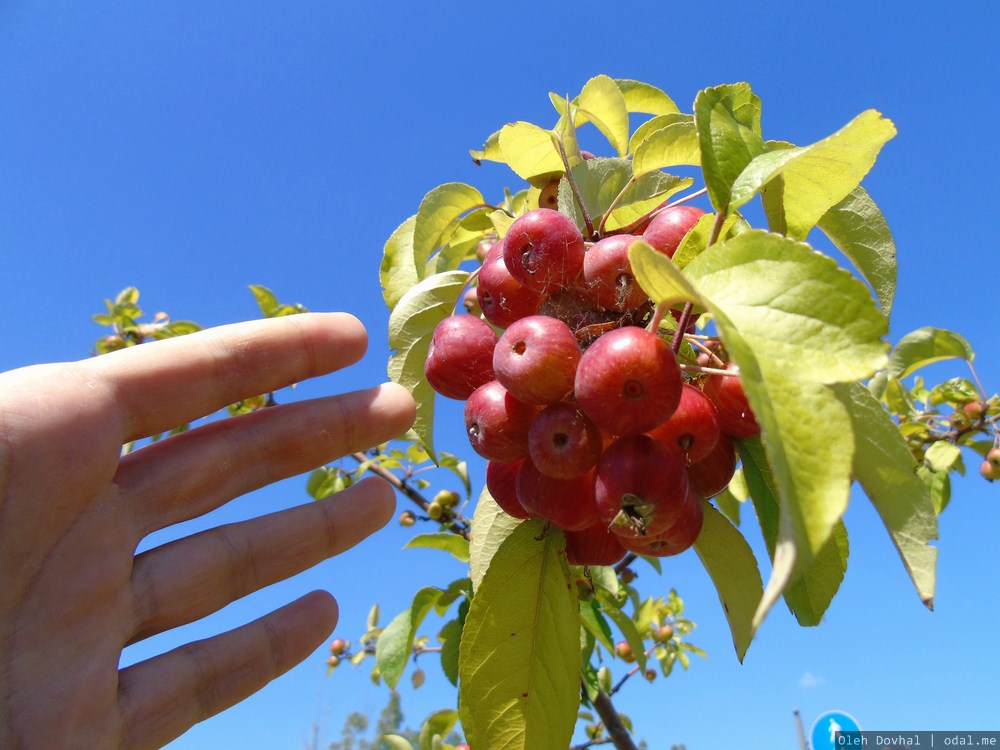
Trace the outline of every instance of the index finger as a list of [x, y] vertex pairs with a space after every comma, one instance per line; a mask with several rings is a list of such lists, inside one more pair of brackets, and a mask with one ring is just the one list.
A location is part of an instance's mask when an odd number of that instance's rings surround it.
[[85, 362], [94, 386], [108, 389], [118, 411], [122, 443], [160, 433], [204, 416], [233, 403], [346, 367], [361, 359], [367, 347], [367, 333], [358, 319], [346, 313], [308, 313], [227, 325], [109, 353]]

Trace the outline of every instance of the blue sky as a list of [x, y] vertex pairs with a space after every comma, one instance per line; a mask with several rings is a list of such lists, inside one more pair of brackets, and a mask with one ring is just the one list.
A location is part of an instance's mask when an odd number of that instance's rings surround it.
[[[138, 286], [145, 307], [212, 326], [257, 315], [247, 284], [265, 283], [284, 301], [356, 313], [370, 328], [371, 346], [364, 363], [284, 395], [295, 400], [385, 380], [387, 316], [376, 276], [383, 242], [431, 187], [463, 180], [494, 196], [517, 179], [499, 166], [474, 167], [467, 154], [507, 120], [553, 121], [548, 91], [575, 93], [598, 72], [660, 85], [685, 109], [703, 86], [748, 80], [764, 101], [764, 136], [806, 144], [828, 134], [868, 107], [880, 109], [900, 129], [865, 182], [895, 231], [901, 266], [891, 339], [928, 323], [962, 331], [978, 351], [977, 368], [991, 392], [1000, 387], [996, 334], [1000, 320], [993, 296], [997, 148], [993, 17], [981, 3], [958, 3], [946, 10], [922, 3], [595, 3], [462, 3], [214, 2], [7, 2], [0, 4], [0, 319], [4, 322], [0, 369], [85, 356], [101, 331], [89, 320], [119, 288]], [[669, 561], [662, 580], [645, 571], [640, 581], [651, 595], [677, 587], [698, 627], [692, 638], [710, 658], [656, 685], [628, 684], [618, 702], [652, 746], [794, 748], [793, 706], [808, 724], [825, 709], [846, 709], [867, 729], [997, 729], [997, 547], [991, 535], [1000, 524], [999, 490], [973, 476], [956, 484], [955, 500], [942, 517], [936, 613], [924, 611], [873, 511], [858, 497], [846, 516], [852, 547], [846, 582], [820, 628], [799, 629], [787, 611], [772, 612], [742, 666], [736, 661], [716, 596], [693, 554]], [[129, 652], [130, 660], [241, 624], [315, 587], [332, 588], [341, 603], [340, 635], [355, 639], [373, 600], [381, 602], [386, 620], [404, 607], [419, 585], [446, 583], [463, 572], [434, 551], [399, 551], [407, 536], [395, 524], [352, 552]], [[323, 677], [323, 653], [319, 654], [238, 708], [189, 732], [172, 746], [187, 749], [304, 747], [316, 727], [323, 739], [335, 738], [348, 710], [378, 711], [386, 697], [360, 672]], [[252, 495], [172, 533], [178, 534], [305, 501], [303, 478]], [[403, 691], [403, 709], [413, 721], [452, 699], [433, 673], [425, 688]], [[460, 429], [439, 429], [438, 446], [468, 456]], [[473, 482], [482, 483], [483, 464], [472, 461]], [[938, 370], [944, 376], [966, 374], [957, 366]]]

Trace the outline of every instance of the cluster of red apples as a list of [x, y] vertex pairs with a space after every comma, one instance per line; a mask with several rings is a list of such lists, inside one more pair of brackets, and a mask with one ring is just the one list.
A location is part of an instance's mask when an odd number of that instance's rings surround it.
[[515, 518], [542, 518], [566, 531], [568, 560], [575, 565], [613, 565], [628, 553], [663, 556], [681, 553], [696, 541], [703, 522], [702, 497], [714, 496], [728, 485], [737, 466], [733, 439], [759, 433], [736, 372], [686, 375], [670, 343], [648, 327], [653, 305], [634, 277], [628, 259], [628, 245], [640, 238], [669, 257], [705, 211], [681, 204], [656, 213], [641, 235], [615, 234], [588, 244], [574, 221], [558, 211], [542, 208], [526, 212], [511, 225], [507, 235], [485, 252], [475, 292], [482, 315], [458, 314], [445, 319], [434, 330], [425, 367], [427, 380], [440, 395], [465, 401], [465, 421], [471, 446], [488, 461], [486, 476], [488, 491], [503, 510]]

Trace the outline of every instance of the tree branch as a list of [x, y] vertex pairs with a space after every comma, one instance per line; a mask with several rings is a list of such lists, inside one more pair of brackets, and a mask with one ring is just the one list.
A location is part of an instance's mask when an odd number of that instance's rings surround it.
[[625, 726], [621, 720], [608, 694], [603, 691], [599, 691], [593, 702], [594, 706], [601, 718], [616, 749], [617, 750], [638, 750]]

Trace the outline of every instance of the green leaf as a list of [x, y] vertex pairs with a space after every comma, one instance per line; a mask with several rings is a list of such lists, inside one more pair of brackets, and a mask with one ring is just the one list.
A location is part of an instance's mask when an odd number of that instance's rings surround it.
[[864, 189], [859, 185], [842, 200], [831, 208], [819, 219], [818, 226], [855, 267], [872, 287], [887, 318], [891, 312], [896, 288], [897, 270], [896, 247], [887, 223], [879, 208]]
[[417, 535], [404, 545], [403, 549], [412, 548], [424, 548], [437, 549], [447, 552], [460, 562], [469, 562], [469, 542], [460, 535], [448, 532], [436, 532]]
[[694, 105], [694, 115], [701, 152], [700, 162], [711, 201], [717, 210], [726, 212], [731, 188], [745, 168], [756, 157], [766, 151], [760, 128], [761, 102], [746, 82], [705, 89], [697, 94]]
[[138, 302], [140, 294], [138, 289], [135, 287], [127, 287], [120, 291], [115, 300], [115, 306], [134, 306]]
[[[706, 214], [700, 218], [694, 227], [686, 234], [672, 257], [673, 262], [680, 268], [684, 268], [707, 248], [714, 226], [717, 214]], [[723, 221], [718, 240], [722, 241], [748, 230], [749, 226], [738, 212], [730, 212]]]
[[808, 245], [759, 230], [750, 230], [705, 250], [680, 273], [667, 257], [641, 242], [631, 244], [629, 255], [637, 280], [655, 301], [668, 304], [691, 301], [708, 308], [716, 318], [726, 318], [767, 370], [788, 374], [796, 380], [820, 382], [843, 382], [866, 378], [885, 363], [885, 321], [864, 285], [827, 257], [813, 251]]
[[449, 734], [459, 719], [458, 712], [452, 709], [445, 709], [434, 712], [423, 722], [419, 733], [418, 742], [421, 750], [433, 750], [434, 746], [433, 740], [435, 736], [442, 738]]
[[614, 81], [622, 95], [628, 112], [635, 112], [656, 115], [664, 115], [674, 113], [679, 111], [673, 100], [662, 90], [649, 84], [629, 79], [615, 79]]
[[580, 601], [579, 608], [582, 626], [610, 652], [614, 651], [613, 637], [608, 622], [601, 612], [596, 600]]
[[972, 347], [964, 337], [949, 330], [930, 327], [924, 327], [907, 334], [897, 344], [890, 355], [889, 368], [890, 374], [901, 379], [921, 368], [938, 361], [953, 358], [960, 358], [972, 362], [975, 356]]
[[741, 533], [718, 511], [707, 502], [703, 501], [705, 517], [701, 533], [693, 546], [714, 584], [730, 627], [738, 659], [742, 662], [754, 634], [753, 617], [763, 595], [762, 579], [753, 552]]
[[578, 99], [579, 108], [607, 139], [615, 149], [619, 157], [625, 157], [628, 151], [629, 121], [625, 99], [615, 82], [607, 75], [599, 75], [589, 80], [584, 86]]
[[500, 131], [498, 130], [491, 134], [485, 143], [482, 149], [476, 150], [470, 150], [470, 155], [475, 163], [478, 164], [483, 160], [505, 163], [505, 160], [499, 144], [499, 139]]
[[455, 270], [433, 276], [420, 282], [405, 293], [392, 311], [389, 321], [389, 345], [394, 351], [389, 359], [388, 371], [389, 377], [409, 390], [417, 404], [417, 415], [413, 429], [427, 453], [436, 461], [433, 445], [434, 392], [424, 377], [424, 366], [432, 334], [437, 324], [451, 313], [469, 278], [469, 272]]
[[731, 321], [767, 370], [780, 370], [795, 379], [825, 383], [846, 382], [869, 377], [886, 362], [887, 345], [881, 340], [887, 331], [886, 322], [865, 286], [830, 258], [812, 250], [808, 245], [760, 230], [751, 230], [706, 250], [684, 269], [703, 297], [712, 301], [712, 313], [720, 312]]
[[202, 326], [196, 322], [185, 320], [173, 321], [154, 333], [154, 339], [161, 339], [185, 335], [203, 330]]
[[543, 523], [533, 520], [522, 523], [499, 547], [471, 605], [462, 638], [460, 668], [460, 706], [462, 725], [470, 746], [498, 750], [525, 750], [566, 747], [570, 743], [579, 706], [580, 684], [580, 629], [576, 588], [565, 561], [563, 534], [557, 530], [544, 531]]
[[262, 313], [266, 317], [273, 317], [279, 305], [279, 303], [274, 293], [269, 289], [261, 285], [251, 284], [249, 287]]
[[458, 686], [458, 670], [461, 634], [463, 629], [463, 620], [457, 618], [447, 622], [439, 632], [438, 637], [442, 645], [440, 654], [441, 658], [442, 669], [446, 677], [454, 686]]
[[877, 400], [860, 383], [836, 387], [837, 396], [849, 407], [857, 444], [853, 465], [855, 475], [883, 522], [921, 599], [928, 608], [933, 608], [937, 551], [929, 542], [938, 538], [937, 520], [927, 488], [918, 475], [916, 463], [896, 425]]
[[470, 557], [470, 574], [474, 591], [478, 589], [479, 585], [491, 563], [493, 557], [502, 542], [521, 524], [522, 520], [514, 518], [501, 509], [489, 494], [488, 489], [484, 486], [474, 512], [471, 526], [469, 551]]
[[588, 566], [590, 578], [595, 588], [599, 588], [607, 592], [616, 599], [620, 596], [620, 586], [618, 577], [613, 567], [609, 566]]
[[[613, 203], [616, 197], [626, 188], [631, 178], [631, 167], [628, 160], [616, 158], [597, 158], [584, 161], [573, 167], [571, 171], [587, 211], [596, 224]], [[578, 226], [584, 227], [583, 215], [578, 206], [567, 180], [563, 179], [560, 183], [559, 192], [559, 210], [576, 221]]]
[[694, 119], [691, 115], [671, 114], [654, 118], [641, 126], [632, 137], [633, 169], [636, 175], [671, 166], [686, 165], [699, 166], [701, 159], [701, 147]]
[[542, 187], [553, 177], [563, 173], [565, 169], [562, 159], [555, 144], [556, 138], [554, 133], [527, 122], [518, 122], [505, 125], [501, 130], [499, 136], [499, 145], [505, 161], [518, 176], [537, 187]]
[[979, 401], [981, 396], [977, 387], [967, 378], [956, 377], [940, 383], [931, 390], [929, 402], [935, 406], [945, 403], [956, 405], [963, 405], [973, 401]]
[[713, 497], [714, 502], [718, 509], [734, 526], [739, 527], [740, 523], [741, 508], [741, 504], [729, 489], [724, 489]]
[[950, 502], [951, 492], [951, 485], [949, 473], [937, 471], [926, 465], [920, 465], [917, 469], [917, 475], [925, 485], [930, 497], [935, 514], [940, 515]]
[[415, 260], [413, 243], [416, 215], [410, 217], [396, 229], [385, 243], [380, 269], [380, 278], [384, 300], [389, 310], [393, 310], [404, 294], [421, 279]]
[[442, 468], [447, 469], [456, 475], [462, 482], [467, 496], [471, 495], [471, 486], [468, 471], [467, 463], [461, 460], [453, 454], [442, 452], [438, 464]]
[[410, 607], [395, 617], [381, 633], [376, 644], [376, 665], [382, 678], [390, 688], [395, 688], [411, 655], [416, 630], [442, 593], [440, 589], [426, 586], [417, 592]]
[[437, 187], [427, 193], [422, 200], [416, 216], [413, 233], [413, 252], [414, 262], [418, 270], [424, 266], [433, 251], [445, 243], [454, 229], [454, 224], [466, 212], [484, 205], [486, 201], [477, 189], [462, 183], [448, 183]]
[[403, 737], [394, 734], [392, 735], [382, 735], [379, 740], [386, 745], [388, 750], [414, 750], [414, 749], [411, 743]]
[[595, 593], [595, 598], [601, 605], [603, 610], [607, 615], [614, 622], [629, 645], [635, 658], [640, 670], [645, 670], [647, 658], [643, 641], [635, 622], [622, 611], [615, 600], [606, 592], [598, 589]]
[[737, 208], [745, 204], [766, 184], [781, 175], [783, 188], [784, 219], [788, 236], [802, 240], [828, 210], [839, 203], [854, 190], [873, 165], [882, 146], [897, 133], [894, 125], [875, 110], [867, 110], [831, 136], [805, 147], [779, 148], [755, 155], [732, 185], [728, 203], [729, 208]]
[[938, 441], [933, 444], [927, 449], [924, 459], [925, 464], [931, 469], [936, 472], [948, 472], [957, 466], [961, 461], [961, 452], [960, 448], [945, 441]]
[[475, 258], [475, 248], [484, 238], [493, 233], [493, 225], [490, 219], [491, 207], [482, 207], [471, 211], [445, 229], [442, 236], [446, 240], [440, 251], [432, 255], [425, 265], [424, 277], [456, 268], [464, 261]]
[[842, 521], [835, 523], [831, 536], [816, 554], [810, 564], [790, 582], [784, 594], [785, 600], [800, 625], [806, 627], [818, 625], [840, 587], [846, 571], [849, 548], [847, 531]]

